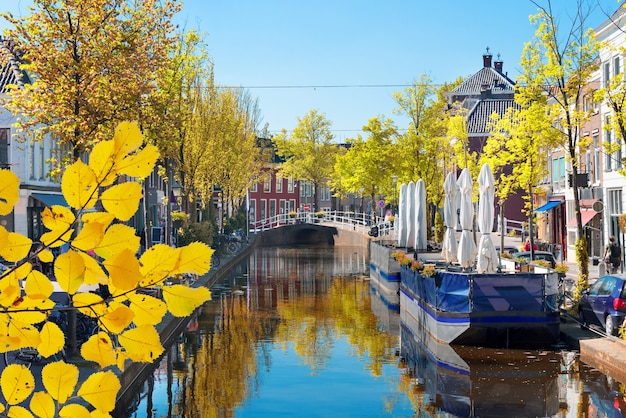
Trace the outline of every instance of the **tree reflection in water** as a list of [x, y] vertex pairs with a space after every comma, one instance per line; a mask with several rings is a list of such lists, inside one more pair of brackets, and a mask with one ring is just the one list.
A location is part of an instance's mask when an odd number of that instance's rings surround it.
[[[153, 375], [154, 385], [147, 385], [131, 416], [170, 417], [228, 417], [253, 414], [271, 416], [278, 414], [323, 415], [320, 409], [328, 402], [336, 415], [345, 414], [406, 416], [443, 413], [441, 399], [433, 399], [428, 392], [428, 377], [416, 375], [414, 366], [396, 355], [400, 350], [399, 314], [390, 310], [386, 314], [397, 318], [386, 326], [380, 309], [373, 309], [377, 302], [363, 273], [370, 271], [366, 257], [353, 249], [313, 249], [259, 248], [229, 278], [211, 287], [214, 298], [202, 308], [188, 330], [181, 335]], [[621, 416], [620, 408], [624, 404], [622, 386], [615, 382], [608, 386], [606, 377], [576, 360], [566, 368], [565, 360], [556, 378], [558, 390], [543, 391], [558, 398], [558, 416], [570, 417], [590, 410], [602, 416]], [[295, 393], [300, 387], [326, 394], [324, 400], [304, 406], [305, 400], [319, 394]], [[332, 379], [346, 379], [348, 393], [340, 393]], [[308, 374], [310, 381], [293, 383], [291, 374], [300, 376]], [[278, 372], [293, 356], [297, 359], [288, 371]], [[344, 362], [337, 365], [337, 356]], [[339, 349], [349, 353], [338, 354]]]

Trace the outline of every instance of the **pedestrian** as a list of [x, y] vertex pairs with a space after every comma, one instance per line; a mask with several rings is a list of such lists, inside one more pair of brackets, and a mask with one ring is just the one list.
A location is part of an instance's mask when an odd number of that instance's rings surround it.
[[609, 239], [609, 244], [606, 246], [604, 256], [605, 263], [607, 267], [607, 271], [610, 273], [617, 273], [621, 264], [621, 248], [619, 244], [618, 244], [614, 235], [611, 235]]
[[[526, 241], [524, 245], [524, 251], [530, 251], [531, 248], [530, 237], [527, 237]], [[534, 250], [538, 250], [538, 247], [536, 242], [534, 242], [533, 245]]]

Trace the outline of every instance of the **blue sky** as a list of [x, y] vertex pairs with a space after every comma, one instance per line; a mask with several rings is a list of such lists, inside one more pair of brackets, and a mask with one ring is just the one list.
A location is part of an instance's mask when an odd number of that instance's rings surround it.
[[[488, 46], [495, 57], [499, 54], [510, 77], [515, 79], [523, 46], [533, 35], [535, 28], [530, 25], [528, 17], [538, 9], [528, 0], [320, 0], [314, 1], [292, 0], [186, 0], [178, 19], [183, 27], [203, 31], [215, 66], [216, 82], [221, 85], [240, 86], [248, 89], [252, 97], [258, 99], [263, 118], [261, 126], [268, 122], [270, 131], [290, 130], [297, 125], [297, 118], [316, 108], [332, 122], [332, 129], [338, 140], [354, 137], [370, 118], [380, 115], [393, 118], [400, 128], [407, 128], [407, 119], [391, 113], [396, 105], [391, 95], [425, 74], [438, 84], [473, 74], [482, 67], [482, 56]], [[551, 0], [558, 16], [565, 22], [576, 2], [572, 0]], [[30, 0], [3, 0], [0, 9], [25, 13]], [[619, 6], [617, 0], [591, 0], [599, 2], [599, 7], [611, 13]], [[594, 28], [607, 19], [599, 8], [591, 21]]]

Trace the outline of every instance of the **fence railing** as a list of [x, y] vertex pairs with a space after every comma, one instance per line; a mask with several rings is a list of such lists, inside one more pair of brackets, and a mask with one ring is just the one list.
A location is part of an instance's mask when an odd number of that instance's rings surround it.
[[286, 225], [305, 223], [318, 223], [335, 226], [342, 229], [357, 229], [365, 233], [371, 230], [372, 227], [377, 226], [379, 231], [383, 231], [388, 235], [393, 229], [392, 224], [381, 220], [372, 219], [370, 214], [366, 213], [361, 213], [338, 211], [325, 211], [323, 216], [318, 216], [312, 212], [297, 212], [294, 217], [287, 214], [280, 214], [254, 222], [250, 222], [250, 232], [258, 232], [267, 230]]

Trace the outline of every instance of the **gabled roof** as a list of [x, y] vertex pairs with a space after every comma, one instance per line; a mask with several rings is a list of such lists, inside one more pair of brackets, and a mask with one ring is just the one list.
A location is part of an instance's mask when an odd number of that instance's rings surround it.
[[7, 39], [0, 37], [0, 94], [3, 94], [7, 92], [7, 86], [11, 84], [23, 85], [31, 82], [30, 79], [25, 71], [24, 71], [19, 68], [21, 62], [20, 55], [13, 42]]
[[457, 96], [472, 95], [479, 95], [488, 88], [492, 94], [513, 94], [515, 90], [515, 83], [503, 74], [491, 67], [485, 67], [470, 77], [461, 84], [451, 91], [451, 95]]
[[492, 114], [496, 113], [501, 116], [505, 114], [508, 108], [513, 107], [520, 108], [513, 99], [488, 99], [477, 102], [475, 106], [469, 111], [466, 123], [468, 136], [473, 137], [479, 136], [482, 137], [489, 136], [489, 132], [487, 126]]

